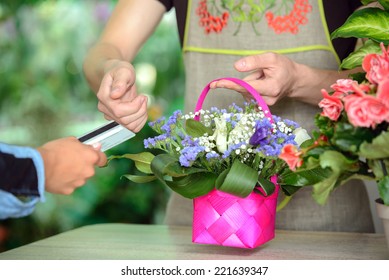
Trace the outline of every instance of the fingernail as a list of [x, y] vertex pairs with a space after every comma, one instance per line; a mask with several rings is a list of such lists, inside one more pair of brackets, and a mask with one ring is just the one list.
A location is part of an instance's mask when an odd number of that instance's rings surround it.
[[111, 92], [115, 92], [119, 90], [119, 87], [115, 86], [111, 88]]
[[245, 60], [241, 60], [237, 62], [237, 66], [242, 69], [246, 68], [246, 61]]
[[100, 144], [102, 143], [96, 142], [98, 143], [93, 143], [92, 146], [95, 150], [100, 150], [102, 145]]

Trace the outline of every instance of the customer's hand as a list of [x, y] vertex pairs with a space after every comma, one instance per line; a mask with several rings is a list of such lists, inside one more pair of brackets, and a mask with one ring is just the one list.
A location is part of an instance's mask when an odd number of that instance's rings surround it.
[[67, 137], [48, 142], [42, 146], [37, 148], [41, 155], [44, 161], [45, 183], [45, 190], [51, 193], [58, 194], [71, 194], [77, 188], [85, 185], [86, 181], [94, 175], [96, 166], [104, 166], [107, 161], [106, 155], [100, 151], [101, 145], [97, 145], [93, 146], [84, 144], [80, 142], [74, 137]]
[[139, 132], [147, 121], [147, 97], [142, 95], [137, 94], [135, 83], [135, 72], [133, 67], [129, 62], [118, 60], [111, 60], [107, 62], [108, 65], [99, 89], [97, 93], [98, 103], [98, 109], [103, 113], [105, 118], [109, 120], [114, 120], [134, 132]]

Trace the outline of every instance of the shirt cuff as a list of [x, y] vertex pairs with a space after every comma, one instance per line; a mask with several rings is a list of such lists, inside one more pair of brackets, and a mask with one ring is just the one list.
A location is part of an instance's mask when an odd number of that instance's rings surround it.
[[37, 197], [33, 197], [24, 202], [12, 194], [4, 191], [0, 189], [0, 219], [15, 218], [23, 217], [31, 214], [34, 211], [35, 205], [41, 200]]

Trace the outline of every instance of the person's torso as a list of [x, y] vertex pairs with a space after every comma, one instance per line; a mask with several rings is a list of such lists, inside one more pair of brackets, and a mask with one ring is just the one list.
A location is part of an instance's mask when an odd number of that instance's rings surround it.
[[[315, 68], [330, 69], [338, 69], [340, 61], [331, 42], [321, 0], [295, 0], [285, 1], [281, 0], [263, 1], [223, 1], [189, 0], [184, 35], [183, 48], [186, 76], [185, 111], [193, 111], [199, 95], [206, 84], [215, 79], [225, 77], [233, 77], [242, 78], [249, 73], [240, 73], [234, 69], [233, 65], [240, 57], [268, 52], [276, 52], [287, 56], [298, 63], [302, 63]], [[284, 98], [270, 108], [273, 114], [296, 121], [309, 130], [313, 129], [313, 117], [319, 110], [318, 106], [309, 105], [288, 98]], [[225, 108], [234, 103], [242, 105], [244, 100], [240, 94], [226, 90], [214, 90], [207, 97], [204, 103], [204, 108], [216, 107]]]

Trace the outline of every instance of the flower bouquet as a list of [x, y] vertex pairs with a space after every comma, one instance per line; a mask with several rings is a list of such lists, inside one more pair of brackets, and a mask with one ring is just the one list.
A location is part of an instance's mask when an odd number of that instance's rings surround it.
[[[332, 93], [322, 89], [323, 99], [318, 105], [324, 110], [314, 118], [318, 131], [314, 132], [314, 138], [301, 149], [288, 144], [284, 149], [281, 157], [285, 159], [291, 169], [295, 170], [295, 176], [290, 176], [288, 182], [297, 186], [304, 186], [313, 183], [313, 197], [319, 204], [324, 204], [332, 191], [339, 186], [351, 179], [373, 180], [377, 182], [380, 198], [385, 205], [389, 205], [389, 177], [388, 173], [389, 161], [389, 52], [384, 46], [389, 43], [389, 33], [387, 27], [389, 23], [389, 2], [385, 0], [380, 0], [381, 7], [368, 7], [356, 11], [349, 17], [345, 23], [331, 34], [332, 38], [343, 37], [365, 38], [362, 46], [342, 61], [341, 67], [347, 69], [357, 69], [361, 66], [363, 71], [351, 75], [350, 79], [337, 80], [332, 86]], [[304, 175], [308, 170], [319, 170], [327, 173], [323, 180], [315, 183]], [[362, 0], [363, 5], [378, 1]]]
[[291, 169], [295, 171], [295, 177], [288, 183], [303, 186], [313, 183], [308, 180], [304, 180], [304, 173], [309, 170], [321, 168], [328, 173], [325, 179], [313, 185], [313, 197], [320, 204], [324, 204], [332, 191], [337, 187], [352, 179], [374, 180], [378, 182], [379, 194], [384, 203], [389, 205], [389, 178], [388, 174], [389, 160], [389, 133], [388, 129], [389, 115], [389, 79], [385, 81], [379, 81], [372, 67], [368, 66], [372, 60], [382, 60], [389, 65], [388, 51], [384, 51], [384, 55], [380, 56], [375, 55], [367, 56], [364, 61], [365, 69], [369, 69], [367, 75], [369, 82], [358, 83], [355, 79], [341, 79], [332, 85], [333, 92], [329, 93], [325, 90], [321, 90], [324, 97], [318, 105], [323, 109], [322, 113], [317, 115], [315, 121], [319, 131], [313, 133], [314, 137], [302, 149], [289, 144], [285, 146], [280, 156], [286, 161]]
[[308, 137], [305, 130], [296, 123], [276, 116], [272, 116], [266, 104], [255, 90], [245, 82], [234, 78], [222, 78], [228, 79], [248, 89], [255, 100], [241, 108], [233, 104], [227, 109], [212, 108], [208, 110], [202, 110], [202, 104], [210, 88], [209, 83], [204, 89], [200, 96], [194, 113], [184, 114], [179, 110], [167, 119], [162, 118], [149, 124], [158, 135], [144, 140], [145, 147], [153, 151], [136, 154], [125, 154], [113, 158], [126, 158], [134, 161], [137, 168], [143, 175], [123, 175], [133, 182], [142, 183], [158, 179], [175, 192], [194, 201], [193, 234], [193, 242], [237, 247], [254, 248], [274, 238], [275, 214], [279, 188], [289, 197], [299, 188], [282, 183], [282, 178], [293, 173], [279, 156], [283, 147], [288, 144], [297, 146]]

